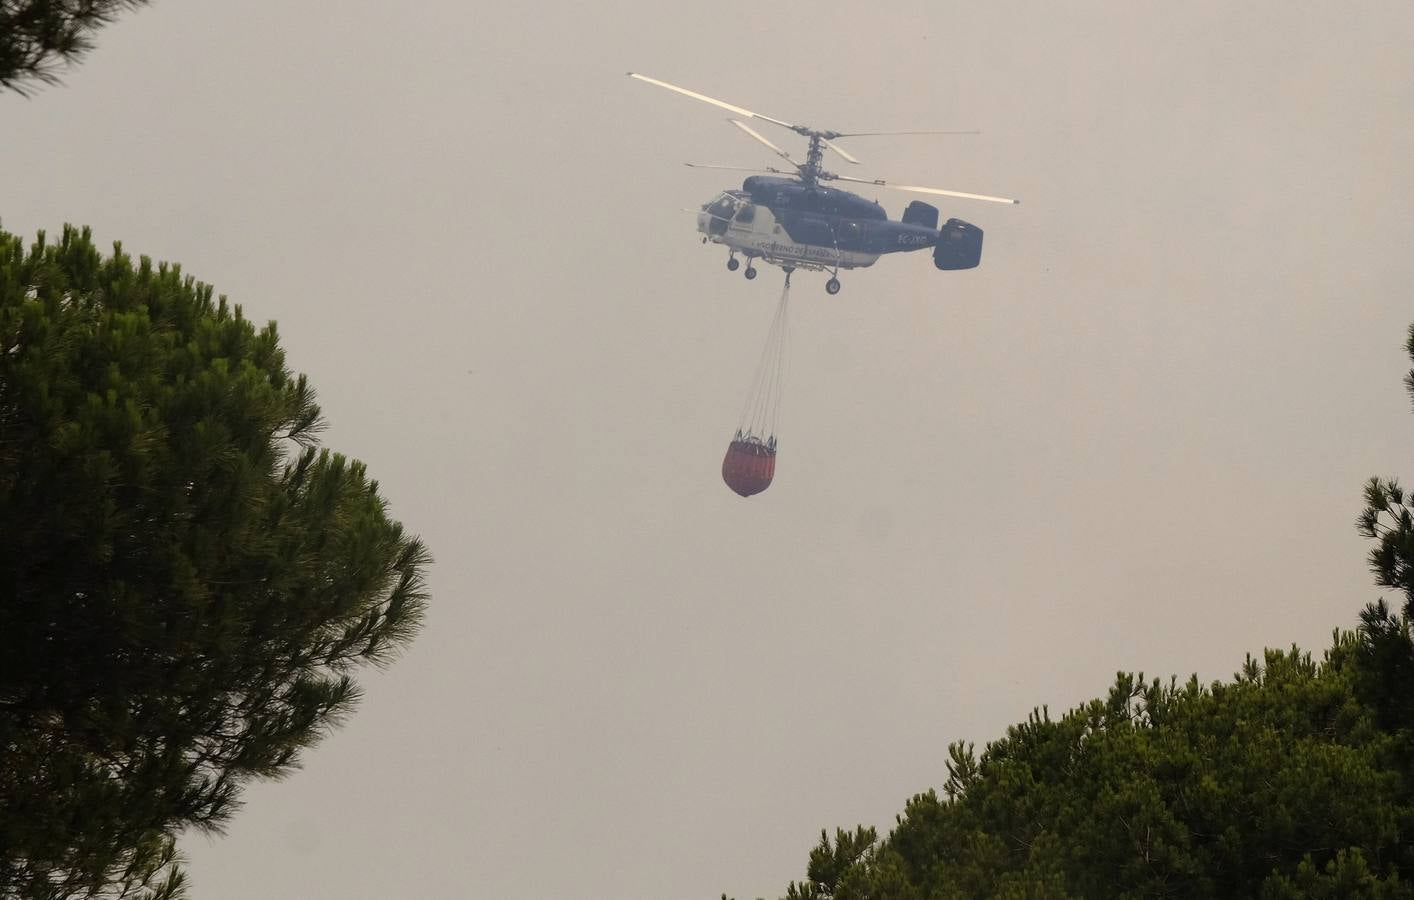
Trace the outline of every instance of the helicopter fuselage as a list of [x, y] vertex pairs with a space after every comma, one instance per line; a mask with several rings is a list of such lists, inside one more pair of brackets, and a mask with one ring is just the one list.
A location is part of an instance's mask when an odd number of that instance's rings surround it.
[[732, 219], [723, 219], [711, 212], [700, 212], [698, 218], [698, 228], [710, 242], [723, 244], [749, 258], [759, 258], [768, 263], [789, 267], [832, 269], [850, 269], [871, 266], [881, 254], [847, 246], [815, 244], [795, 240], [770, 208], [748, 203], [735, 210]]
[[892, 221], [877, 203], [847, 191], [816, 185], [807, 185], [793, 179], [754, 176], [745, 180], [743, 189], [727, 191], [702, 206], [696, 225], [707, 241], [723, 244], [747, 257], [782, 267], [830, 270], [869, 267], [883, 254], [931, 248], [939, 241], [935, 209], [931, 223]]

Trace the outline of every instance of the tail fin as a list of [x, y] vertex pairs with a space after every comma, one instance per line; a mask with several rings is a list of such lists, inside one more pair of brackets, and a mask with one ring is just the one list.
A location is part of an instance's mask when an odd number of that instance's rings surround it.
[[973, 268], [979, 266], [982, 249], [983, 230], [974, 225], [955, 218], [948, 220], [940, 230], [934, 249], [935, 266], [942, 270], [957, 270]]
[[920, 225], [929, 229], [934, 229], [938, 227], [938, 218], [939, 214], [937, 208], [921, 201], [912, 201], [905, 210], [901, 219], [904, 224]]

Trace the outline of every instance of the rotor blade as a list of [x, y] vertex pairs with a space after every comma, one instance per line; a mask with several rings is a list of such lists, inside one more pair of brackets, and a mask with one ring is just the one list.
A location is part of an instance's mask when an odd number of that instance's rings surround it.
[[854, 164], [859, 164], [860, 161], [844, 150], [830, 141], [822, 137], [821, 142], [827, 147], [839, 155], [847, 161]]
[[697, 164], [688, 162], [683, 164], [689, 167], [705, 169], [728, 170], [737, 171], [762, 172], [789, 176], [793, 176], [797, 173], [787, 172], [771, 167], [746, 167], [706, 164]]
[[797, 127], [790, 123], [753, 112], [744, 108], [662, 81], [638, 73], [628, 72], [628, 76], [684, 95], [722, 108], [748, 119], [753, 118], [759, 118], [787, 128], [793, 129]]
[[870, 180], [830, 174], [831, 178], [844, 181], [886, 187], [898, 190], [928, 194], [1009, 204], [1020, 204], [1019, 200], [1007, 198], [954, 191], [918, 186], [903, 185], [886, 182], [882, 180]]
[[742, 122], [734, 119], [728, 119], [729, 122], [743, 131], [753, 138], [769, 148], [778, 155], [794, 164], [794, 161], [788, 153]]
[[953, 131], [888, 131], [845, 133], [836, 134], [835, 137], [882, 136], [918, 135], [977, 135], [982, 132], [975, 130]]

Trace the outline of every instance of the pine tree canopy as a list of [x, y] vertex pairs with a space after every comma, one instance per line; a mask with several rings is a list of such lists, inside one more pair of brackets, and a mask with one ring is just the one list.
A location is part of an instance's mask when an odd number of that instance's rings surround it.
[[[1414, 899], [1414, 639], [1414, 500], [1392, 479], [1372, 479], [1358, 528], [1375, 543], [1369, 558], [1377, 583], [1405, 595], [1397, 612], [1381, 600], [1365, 608], [1357, 631], [1339, 631], [1319, 662], [1296, 648], [1250, 657], [1229, 682], [1148, 680], [1122, 672], [1108, 694], [1054, 718], [1043, 708], [977, 753], [970, 743], [947, 748], [945, 784], [910, 799], [891, 833], [879, 841], [871, 829], [825, 834], [809, 858], [805, 881], [788, 885], [787, 900], [880, 900], [1224, 898], [1291, 900], [1318, 898]], [[1413, 327], [1406, 348], [1414, 359]], [[1414, 397], [1414, 370], [1405, 384]]]
[[122, 11], [144, 5], [148, 0], [0, 0], [0, 87], [24, 93], [29, 82], [53, 82], [58, 64], [72, 62], [93, 47], [93, 34], [101, 26], [111, 21]]
[[274, 324], [258, 329], [211, 289], [170, 266], [96, 250], [87, 231], [66, 228], [57, 244], [40, 237], [27, 251], [19, 237], [0, 231], [0, 897], [179, 896], [182, 878], [173, 861], [175, 836], [183, 828], [216, 829], [230, 816], [243, 783], [289, 772], [305, 749], [340, 720], [359, 695], [351, 675], [362, 663], [386, 663], [414, 635], [424, 606], [425, 547], [393, 520], [363, 465], [316, 446], [322, 419], [310, 385], [287, 369]]

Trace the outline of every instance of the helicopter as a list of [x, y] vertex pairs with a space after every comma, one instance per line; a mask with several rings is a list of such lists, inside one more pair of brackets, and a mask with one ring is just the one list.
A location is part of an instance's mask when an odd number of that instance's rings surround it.
[[[697, 210], [697, 227], [704, 243], [724, 244], [728, 249], [727, 270], [735, 271], [742, 266], [737, 254], [746, 258], [745, 278], [756, 278], [755, 260], [784, 269], [788, 283], [795, 268], [832, 273], [824, 288], [829, 295], [840, 293], [839, 271], [872, 266], [881, 255], [932, 248], [935, 266], [941, 270], [962, 270], [979, 266], [983, 239], [983, 229], [955, 217], [938, 226], [939, 209], [919, 200], [911, 201], [899, 221], [891, 221], [882, 206], [857, 194], [822, 184], [831, 181], [857, 183], [915, 193], [1016, 205], [1019, 200], [839, 175], [822, 168], [826, 149], [853, 165], [861, 162], [834, 142], [842, 138], [880, 135], [973, 134], [977, 132], [839, 132], [789, 123], [643, 74], [628, 72], [629, 77], [727, 110], [737, 116], [727, 121], [792, 165], [795, 171], [686, 163], [693, 168], [762, 172], [744, 179], [741, 189], [725, 190]], [[809, 140], [803, 163], [741, 120], [758, 119], [793, 131]]]

